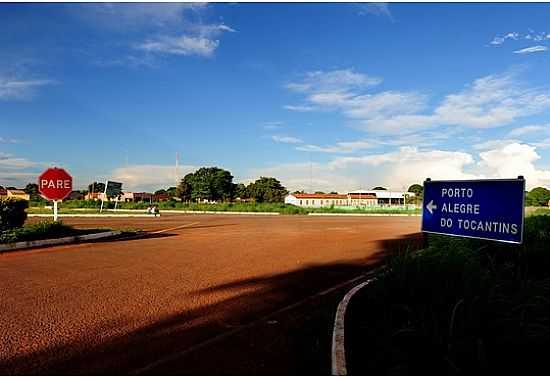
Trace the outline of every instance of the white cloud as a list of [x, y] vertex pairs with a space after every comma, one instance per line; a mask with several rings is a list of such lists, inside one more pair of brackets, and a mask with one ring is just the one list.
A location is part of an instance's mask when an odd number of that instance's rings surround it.
[[374, 118], [391, 115], [397, 112], [401, 114], [411, 114], [421, 110], [425, 107], [425, 96], [415, 92], [398, 92], [387, 91], [374, 94], [360, 95], [348, 98], [346, 102], [342, 104], [344, 114], [352, 118], [357, 118], [361, 119], [368, 118]]
[[295, 137], [288, 136], [284, 136], [274, 135], [271, 137], [273, 141], [280, 143], [293, 144], [300, 144], [304, 142], [300, 139]]
[[302, 112], [309, 112], [314, 111], [317, 109], [311, 106], [299, 105], [286, 105], [285, 104], [284, 109], [291, 111]]
[[514, 53], [519, 54], [526, 54], [538, 52], [543, 52], [548, 50], [548, 47], [539, 45], [535, 46], [534, 46], [514, 51]]
[[[204, 22], [202, 13], [208, 6], [204, 3], [160, 3], [156, 4], [143, 3], [139, 4], [85, 4], [70, 10], [95, 26], [107, 29], [112, 32], [121, 32], [140, 38], [140, 42], [131, 43], [128, 47], [151, 54], [157, 53], [190, 56], [210, 57], [218, 47], [220, 42], [217, 37], [224, 33], [236, 31], [232, 28], [222, 23], [210, 23]], [[154, 66], [151, 57], [141, 57], [126, 53], [126, 57], [118, 58], [99, 59], [101, 65], [107, 66], [112, 65]], [[150, 36], [144, 39], [140, 36], [144, 34]]]
[[500, 45], [504, 43], [507, 39], [517, 40], [520, 38], [520, 34], [516, 32], [510, 32], [512, 33], [508, 33], [503, 36], [496, 36], [490, 43], [490, 44], [495, 45]]
[[360, 188], [356, 177], [348, 176], [327, 168], [326, 164], [303, 162], [305, 163], [297, 163], [283, 164], [264, 168], [250, 169], [247, 181], [252, 181], [261, 176], [270, 176], [277, 177], [286, 188], [290, 191], [300, 190], [313, 191], [321, 190], [327, 192], [331, 191], [346, 192], [350, 187], [354, 189]]
[[[154, 191], [161, 188], [171, 187], [176, 185], [176, 173], [174, 165], [132, 165], [130, 166], [118, 168], [112, 171], [108, 178], [123, 183], [123, 190], [132, 191]], [[188, 173], [195, 171], [199, 167], [187, 165], [179, 166], [179, 177], [181, 178]]]
[[323, 71], [317, 71], [307, 72], [301, 81], [287, 84], [286, 88], [293, 91], [302, 92], [339, 92], [346, 91], [357, 88], [364, 88], [380, 84], [382, 80], [381, 78], [373, 77], [360, 73], [355, 72], [353, 69], [341, 69], [343, 70]]
[[359, 15], [365, 15], [370, 14], [378, 16], [385, 16], [389, 18], [393, 21], [392, 15], [389, 9], [389, 3], [365, 3], [360, 5]]
[[547, 124], [543, 125], [529, 125], [516, 128], [512, 129], [508, 134], [509, 137], [518, 137], [523, 136], [527, 134], [531, 134], [535, 133], [539, 135], [541, 134], [545, 134], [550, 133], [550, 124]]
[[224, 32], [237, 32], [234, 29], [224, 24], [197, 24], [192, 26], [192, 30], [193, 28], [200, 36], [214, 37], [223, 33]]
[[38, 170], [47, 166], [49, 164], [32, 161], [27, 158], [19, 157], [9, 153], [0, 152], [0, 185], [5, 186], [24, 187], [27, 183], [36, 181], [40, 173]]
[[67, 10], [94, 26], [107, 29], [113, 31], [128, 32], [128, 30], [154, 28], [174, 28], [180, 26], [184, 20], [184, 11], [187, 10], [197, 9], [197, 5], [188, 3], [134, 3], [130, 4], [118, 3], [95, 3], [93, 4], [84, 4], [67, 6]]
[[210, 39], [203, 37], [194, 37], [183, 35], [184, 36], [174, 37], [164, 36], [154, 39], [148, 40], [136, 46], [137, 49], [143, 50], [149, 52], [157, 52], [166, 54], [185, 55], [193, 55], [205, 57], [210, 57], [219, 45], [219, 41]]
[[375, 146], [372, 142], [364, 140], [357, 140], [359, 141], [342, 142], [338, 142], [334, 145], [330, 146], [320, 146], [309, 144], [304, 145], [296, 147], [297, 150], [302, 151], [312, 152], [331, 153], [351, 153], [363, 150], [372, 148]]
[[550, 183], [550, 171], [546, 170], [538, 170], [533, 163], [541, 158], [536, 151], [536, 147], [517, 143], [513, 143], [496, 149], [480, 153], [481, 160], [479, 164], [482, 170], [486, 175], [497, 178], [514, 178], [520, 175], [524, 176], [526, 180], [526, 185], [530, 188], [543, 185], [547, 187]]
[[548, 40], [550, 39], [550, 33], [543, 32], [539, 33], [535, 33], [532, 29], [527, 34], [523, 34], [516, 32], [511, 32], [506, 34], [502, 36], [495, 36], [490, 43], [492, 45], [499, 46], [503, 44], [508, 40], [518, 41], [521, 40], [534, 41], [538, 42]]
[[35, 162], [29, 160], [25, 158], [17, 157], [13, 155], [8, 153], [0, 152], [0, 167], [4, 168], [13, 169], [23, 169], [38, 166], [39, 164]]
[[[416, 92], [385, 91], [373, 94], [365, 94], [359, 89], [364, 89], [365, 85], [353, 86], [354, 80], [348, 80], [337, 86], [337, 80], [328, 80], [332, 85], [326, 85], [325, 81], [314, 75], [308, 74], [305, 80], [293, 86], [290, 90], [304, 92], [307, 103], [302, 108], [286, 107], [292, 110], [312, 111], [317, 110], [336, 111], [353, 120], [356, 128], [380, 134], [400, 134], [444, 126], [458, 126], [472, 128], [490, 128], [508, 125], [520, 118], [540, 113], [550, 108], [550, 93], [541, 89], [527, 87], [517, 80], [515, 74], [506, 74], [486, 76], [478, 79], [461, 91], [447, 95], [434, 108], [431, 112], [422, 112], [426, 107], [426, 96]], [[311, 77], [316, 77], [319, 81], [310, 81]]]
[[[19, 144], [23, 142], [20, 140], [8, 138], [0, 137], [0, 143], [7, 144]], [[0, 159], [2, 154], [3, 153], [0, 153]]]
[[42, 87], [55, 84], [55, 80], [41, 79], [22, 79], [15, 77], [0, 76], [0, 100], [29, 100], [35, 95], [37, 90]]
[[481, 152], [476, 158], [469, 153], [436, 149], [424, 150], [408, 146], [390, 152], [350, 157], [337, 157], [327, 163], [305, 162], [278, 165], [260, 169], [252, 169], [249, 173], [250, 178], [264, 175], [277, 177], [290, 190], [315, 190], [345, 192], [360, 188], [371, 188], [379, 185], [397, 190], [407, 189], [412, 183], [421, 183], [425, 178], [444, 179], [516, 178], [519, 174], [525, 176], [528, 189], [541, 185], [550, 186], [550, 171], [538, 168], [535, 164], [540, 158], [536, 151], [536, 147], [518, 143], [496, 145], [491, 149]]
[[541, 91], [537, 89], [524, 87], [510, 74], [488, 76], [475, 80], [472, 86], [459, 93], [447, 96], [441, 105], [436, 109], [435, 113], [442, 123], [452, 125], [462, 125], [474, 128], [488, 128], [497, 127], [509, 124], [518, 118], [538, 113], [550, 107], [550, 93]]
[[268, 122], [264, 122], [262, 125], [262, 127], [266, 130], [277, 130], [282, 128], [284, 124], [283, 122], [277, 121], [272, 121]]
[[28, 182], [36, 182], [39, 173], [26, 172], [16, 171], [5, 171], [0, 170], [0, 185], [7, 187], [14, 186], [12, 187], [23, 188]]

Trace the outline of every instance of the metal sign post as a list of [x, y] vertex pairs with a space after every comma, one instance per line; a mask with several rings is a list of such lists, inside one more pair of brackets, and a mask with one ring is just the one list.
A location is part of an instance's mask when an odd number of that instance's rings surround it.
[[[118, 200], [118, 196], [120, 196], [122, 192], [122, 183], [118, 182], [112, 181], [107, 180], [105, 184], [105, 188], [103, 196], [101, 205], [100, 212], [102, 212], [104, 200], [107, 197], [117, 197], [117, 202]], [[116, 204], [118, 203], [115, 203], [115, 210], [116, 208]]]
[[482, 239], [511, 243], [522, 243], [523, 239], [525, 184], [525, 179], [521, 176], [515, 179], [464, 180], [434, 181], [427, 179], [424, 183], [424, 196], [422, 216], [422, 232]]
[[45, 198], [53, 201], [54, 217], [54, 221], [58, 221], [58, 201], [66, 198], [72, 191], [72, 177], [63, 169], [54, 167], [48, 169], [41, 174], [38, 179], [38, 189], [41, 195]]

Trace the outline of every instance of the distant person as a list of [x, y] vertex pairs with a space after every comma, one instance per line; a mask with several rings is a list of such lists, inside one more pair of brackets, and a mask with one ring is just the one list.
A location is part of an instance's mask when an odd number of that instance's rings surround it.
[[152, 211], [155, 217], [160, 214], [159, 211], [158, 207], [155, 205], [154, 207], [153, 205]]
[[149, 205], [147, 209], [147, 213], [150, 214], [152, 214], [152, 206]]

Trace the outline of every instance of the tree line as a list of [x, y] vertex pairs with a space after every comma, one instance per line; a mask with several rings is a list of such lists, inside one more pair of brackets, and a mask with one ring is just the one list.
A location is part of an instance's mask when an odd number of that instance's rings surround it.
[[187, 174], [176, 188], [176, 196], [185, 202], [198, 201], [232, 201], [236, 199], [246, 201], [248, 200], [258, 202], [282, 202], [288, 193], [285, 187], [276, 178], [270, 177], [261, 177], [255, 181], [246, 185], [243, 183], [233, 184], [233, 176], [229, 171], [216, 167], [203, 167], [192, 173]]
[[[242, 183], [233, 184], [233, 177], [229, 171], [216, 167], [204, 167], [186, 175], [177, 187], [156, 190], [154, 194], [167, 194], [171, 197], [176, 197], [185, 202], [208, 200], [209, 201], [231, 201], [236, 200], [262, 202], [282, 202], [288, 193], [285, 187], [274, 177], [261, 177], [255, 181], [246, 185]], [[548, 206], [550, 199], [550, 190], [543, 187], [537, 187], [525, 192], [525, 206]], [[407, 191], [415, 194], [415, 198], [410, 198], [410, 203], [422, 204], [423, 195], [423, 186], [419, 184], [412, 184]], [[28, 183], [23, 190], [30, 195], [31, 201], [43, 201], [38, 191], [38, 185], [34, 183]], [[81, 190], [82, 195], [88, 192], [104, 192], [105, 184], [101, 182], [94, 182], [88, 185], [88, 190]], [[386, 188], [378, 186], [372, 190], [386, 190]], [[292, 192], [297, 194], [306, 192], [302, 190]], [[315, 191], [319, 194], [326, 193], [321, 191]], [[5, 189], [16, 189], [10, 186]], [[330, 194], [337, 194], [333, 190]]]

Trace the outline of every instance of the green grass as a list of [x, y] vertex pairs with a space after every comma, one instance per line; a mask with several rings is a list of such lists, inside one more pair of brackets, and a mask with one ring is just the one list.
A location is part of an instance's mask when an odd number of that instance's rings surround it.
[[354, 305], [354, 327], [346, 332], [352, 334], [354, 348], [350, 373], [355, 374], [530, 374], [538, 373], [538, 367], [546, 367], [543, 352], [550, 344], [550, 255], [547, 248], [550, 243], [550, 216], [531, 216], [525, 220], [525, 243], [521, 245], [500, 244], [495, 242], [430, 235], [427, 248], [416, 253], [402, 253], [391, 259], [386, 270], [378, 276], [372, 285], [358, 296]]
[[[58, 214], [99, 214], [99, 209], [91, 208], [58, 208]], [[32, 207], [27, 209], [27, 214], [44, 214], [53, 215], [53, 210], [48, 208], [40, 207]], [[138, 213], [134, 211], [122, 210], [118, 210], [115, 212], [111, 210], [104, 210], [103, 214], [107, 213], [112, 214], [112, 213], [123, 214], [135, 214]], [[147, 210], [142, 210], [143, 214], [145, 214]]]
[[[189, 203], [183, 203], [172, 201], [162, 202], [157, 204], [160, 210], [216, 211], [223, 212], [274, 212], [287, 215], [306, 215], [309, 213], [343, 213], [386, 214], [419, 214], [421, 209], [389, 208], [349, 208], [337, 207], [307, 208], [281, 203], [251, 203], [241, 202], [209, 204]], [[71, 200], [60, 203], [58, 209], [60, 214], [95, 213], [99, 213], [100, 202]], [[143, 202], [133, 203], [130, 202], [126, 203], [119, 203], [117, 213], [123, 214], [135, 212], [125, 212], [125, 210], [143, 210], [144, 213], [149, 204]], [[31, 214], [52, 214], [52, 209], [36, 206], [32, 206], [26, 211]], [[114, 203], [109, 203], [105, 202], [104, 210], [110, 210], [114, 208]]]
[[30, 241], [65, 237], [72, 236], [95, 233], [109, 230], [107, 229], [87, 229], [83, 230], [74, 228], [59, 221], [41, 221], [41, 222], [25, 225], [22, 227], [0, 232], [0, 243], [11, 243], [25, 241]]
[[352, 208], [334, 207], [323, 207], [321, 208], [309, 208], [307, 212], [316, 213], [348, 213], [371, 214], [407, 214], [412, 215], [421, 213], [421, 208], [405, 208], [397, 207], [393, 208], [375, 207]]

